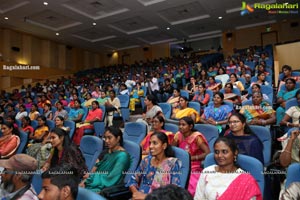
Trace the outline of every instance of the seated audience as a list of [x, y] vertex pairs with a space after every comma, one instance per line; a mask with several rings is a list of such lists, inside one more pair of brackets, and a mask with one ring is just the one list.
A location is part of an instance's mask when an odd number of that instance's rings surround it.
[[107, 114], [107, 122], [108, 126], [112, 126], [113, 124], [113, 114], [116, 113], [120, 114], [120, 108], [121, 106], [120, 101], [118, 97], [116, 97], [116, 92], [114, 90], [110, 90], [109, 93], [109, 98], [107, 98], [107, 100], [105, 104], [105, 106]]
[[32, 104], [31, 109], [28, 116], [30, 117], [30, 120], [36, 120], [37, 118], [40, 114], [38, 111], [38, 107], [37, 104]]
[[189, 83], [185, 86], [185, 90], [189, 92], [189, 100], [193, 100], [192, 99], [196, 91], [196, 87], [197, 83], [195, 77], [190, 77], [190, 83]]
[[74, 100], [74, 104], [73, 108], [71, 108], [70, 112], [68, 114], [68, 120], [74, 121], [76, 123], [80, 123], [82, 120], [84, 114], [84, 110], [82, 109], [80, 105], [81, 103], [79, 99], [75, 99], [77, 100]]
[[265, 80], [266, 76], [265, 73], [261, 72], [259, 73], [258, 73], [257, 77], [257, 81], [252, 83], [251, 82], [251, 87], [253, 84], [264, 85], [269, 85], [269, 83]]
[[194, 129], [194, 121], [189, 117], [184, 117], [179, 120], [179, 131], [175, 136], [172, 145], [177, 146], [183, 149], [189, 153], [191, 157], [191, 174], [189, 180], [188, 190], [192, 196], [194, 196], [196, 188], [195, 189], [196, 184], [198, 181], [200, 174], [202, 170], [201, 162], [205, 159], [206, 155], [210, 152], [206, 138], [199, 132], [198, 131]]
[[162, 110], [158, 105], [156, 99], [153, 95], [148, 95], [145, 97], [144, 104], [145, 102], [145, 107], [143, 112], [142, 119], [138, 119], [137, 122], [142, 122], [146, 124], [147, 126], [152, 124], [152, 121], [153, 117], [159, 114], [163, 116]]
[[283, 150], [281, 154], [280, 155], [279, 159], [281, 166], [286, 167], [288, 167], [291, 163], [296, 162], [300, 163], [299, 152], [299, 147], [300, 141], [299, 136], [300, 132], [299, 129], [292, 129], [290, 132], [289, 136], [286, 143], [283, 146]]
[[[140, 164], [136, 172], [131, 178], [127, 184], [127, 185], [132, 193], [132, 200], [139, 200], [145, 199], [145, 197], [155, 189], [170, 184], [180, 185], [180, 178], [179, 174], [181, 167], [181, 161], [174, 157], [174, 154], [171, 147], [168, 142], [168, 138], [167, 135], [161, 132], [156, 132], [151, 135], [150, 142], [150, 155], [143, 159]], [[159, 170], [162, 170], [167, 173], [155, 173]]]
[[174, 88], [173, 87], [170, 82], [170, 79], [168, 78], [164, 80], [164, 83], [157, 94], [158, 100], [160, 102], [166, 102], [170, 97], [173, 93]]
[[198, 89], [193, 98], [192, 101], [199, 102], [201, 106], [202, 107], [207, 105], [210, 100], [210, 96], [206, 91], [205, 83], [200, 83], [197, 89]]
[[263, 145], [260, 139], [255, 135], [247, 124], [246, 119], [242, 114], [238, 113], [234, 113], [229, 117], [228, 121], [229, 127], [229, 132], [225, 135], [233, 139], [237, 145], [239, 149], [239, 153], [247, 155], [255, 158], [259, 160], [263, 165], [264, 163], [263, 150]]
[[294, 97], [295, 97], [295, 95], [298, 90], [299, 89], [294, 86], [296, 86], [296, 82], [295, 80], [291, 78], [287, 78], [285, 82], [286, 90], [280, 90], [277, 95], [277, 104], [281, 105], [276, 109], [276, 116], [277, 124], [279, 124], [282, 120], [284, 116], [285, 109], [285, 105], [286, 101]]
[[44, 104], [44, 109], [43, 116], [47, 117], [46, 118], [46, 119], [51, 120], [53, 119], [53, 114], [51, 108], [51, 104], [47, 103]]
[[65, 164], [69, 164], [73, 166], [76, 170], [78, 174], [78, 175], [81, 179], [87, 171], [87, 167], [85, 163], [85, 160], [80, 150], [77, 146], [72, 143], [68, 133], [62, 129], [58, 128], [54, 128], [50, 133], [50, 140], [52, 147], [51, 153], [49, 157], [45, 163], [42, 168], [42, 171], [45, 171], [49, 169], [58, 165]]
[[6, 158], [8, 158], [15, 154], [18, 147], [19, 147], [20, 141], [19, 134], [18, 130], [14, 128], [13, 124], [8, 122], [4, 122], [1, 127], [2, 136], [0, 138], [0, 157], [1, 159]]
[[177, 108], [179, 106], [180, 90], [176, 88], [176, 89], [173, 90], [173, 94], [167, 101], [167, 103], [171, 104], [173, 109]]
[[84, 179], [79, 186], [84, 187], [97, 193], [99, 193], [102, 189], [122, 183], [123, 183], [125, 175], [124, 172], [128, 170], [130, 166], [130, 155], [126, 151], [123, 146], [123, 135], [121, 130], [117, 128], [108, 127], [104, 134], [103, 138], [107, 147], [99, 156], [98, 160], [97, 160], [95, 165], [90, 174], [85, 175]]
[[84, 99], [85, 99], [84, 103], [83, 101], [81, 105], [83, 107], [87, 107], [88, 109], [92, 109], [92, 102], [95, 101], [96, 101], [96, 99], [92, 97], [93, 96], [89, 93], [87, 93]]
[[39, 200], [54, 200], [58, 199], [71, 200], [75, 200], [77, 199], [79, 179], [75, 169], [70, 166], [66, 165], [61, 165], [63, 166], [58, 166], [50, 169], [46, 171], [42, 174], [42, 190], [38, 196]]
[[149, 131], [147, 135], [143, 140], [140, 145], [141, 145], [142, 151], [142, 155], [143, 157], [147, 156], [150, 152], [150, 141], [151, 135], [155, 132], [161, 132], [165, 133], [168, 137], [168, 141], [170, 145], [171, 144], [173, 140], [174, 136], [175, 133], [174, 133], [164, 130], [165, 120], [163, 116], [157, 115], [153, 118], [152, 123], [152, 130]]
[[0, 190], [0, 196], [2, 200], [8, 199], [15, 200], [13, 199], [26, 200], [38, 200], [37, 194], [31, 184], [34, 173], [37, 168], [37, 161], [33, 158], [25, 154], [18, 154], [13, 156], [8, 159], [0, 159], [0, 167], [5, 168], [1, 173], [1, 178], [2, 182]]
[[136, 103], [140, 103], [140, 98], [144, 96], [144, 91], [141, 87], [141, 84], [138, 82], [137, 81], [135, 88], [131, 91], [130, 96], [130, 103], [129, 107], [130, 111], [135, 111], [135, 105]]
[[[252, 100], [252, 97], [253, 93], [257, 92], [261, 92], [261, 87], [260, 85], [255, 83], [255, 85], [254, 83], [251, 87], [252, 94], [250, 94], [248, 93], [242, 96], [242, 101], [251, 100]], [[266, 100], [270, 100], [268, 96], [269, 95], [263, 94], [263, 99]]]
[[55, 113], [54, 114], [53, 119], [54, 119], [58, 116], [62, 116], [65, 120], [68, 119], [68, 113], [64, 108], [64, 106], [62, 102], [61, 101], [57, 101], [59, 102], [56, 102], [56, 107], [57, 109]]
[[38, 126], [35, 130], [30, 136], [29, 134], [29, 139], [30, 139], [29, 143], [34, 143], [43, 141], [43, 139], [45, 136], [46, 138], [49, 133], [49, 128], [46, 124], [46, 120], [45, 116], [40, 116], [37, 118]]
[[244, 86], [242, 82], [238, 80], [237, 75], [235, 73], [231, 73], [230, 76], [230, 80], [229, 80], [230, 82], [233, 86], [233, 88], [237, 88], [238, 89], [242, 92], [244, 90]]
[[276, 113], [275, 111], [269, 103], [263, 100], [262, 93], [260, 92], [254, 92], [252, 98], [252, 105], [246, 105], [241, 108], [240, 113], [244, 115], [249, 125], [258, 125], [262, 126], [274, 124], [276, 121]]
[[79, 145], [82, 137], [83, 137], [85, 129], [94, 129], [93, 123], [102, 120], [102, 111], [99, 107], [99, 105], [98, 101], [93, 101], [91, 110], [89, 110], [88, 114], [85, 120], [82, 122], [78, 124], [77, 122], [76, 127], [76, 129], [73, 141], [76, 145]]
[[17, 120], [21, 120], [25, 117], [28, 116], [28, 113], [27, 113], [25, 105], [20, 105], [19, 108], [19, 112], [16, 114], [15, 119]]
[[28, 137], [30, 137], [28, 136], [34, 133], [34, 129], [31, 125], [31, 121], [29, 117], [27, 116], [25, 117], [23, 117], [22, 120], [22, 124], [20, 128], [19, 129], [27, 133]]
[[182, 118], [183, 117], [191, 117], [194, 121], [196, 123], [200, 121], [200, 115], [195, 109], [188, 107], [188, 99], [186, 97], [182, 96], [179, 99], [179, 108], [173, 110], [173, 112], [171, 118], [173, 119], [177, 119], [177, 120]]
[[232, 83], [226, 83], [224, 87], [224, 100], [230, 101], [231, 102], [236, 105], [242, 104], [241, 103], [241, 97], [235, 93], [233, 92], [233, 88], [234, 88]]
[[226, 125], [229, 117], [233, 109], [229, 106], [225, 104], [224, 103], [224, 97], [223, 93], [219, 92], [215, 94], [214, 93], [213, 103], [208, 105], [204, 110], [204, 111], [200, 119], [200, 122], [205, 124], [209, 124], [217, 126], [220, 134], [222, 131], [222, 125]]
[[198, 182], [195, 195], [194, 200], [201, 200], [205, 199], [210, 200], [220, 199], [228, 200], [226, 199], [235, 200], [245, 199], [249, 200], [251, 199], [262, 200], [262, 195], [259, 187], [255, 179], [248, 173], [243, 170], [236, 164], [236, 160], [238, 156], [238, 148], [232, 139], [221, 137], [219, 137], [214, 145], [214, 157], [217, 165], [212, 165], [204, 169], [202, 173]]

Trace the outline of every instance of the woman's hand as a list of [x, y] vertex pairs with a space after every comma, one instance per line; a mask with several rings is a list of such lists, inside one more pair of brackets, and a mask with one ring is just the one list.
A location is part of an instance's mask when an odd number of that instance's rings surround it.
[[84, 180], [80, 182], [79, 187], [85, 188], [85, 180]]
[[132, 196], [132, 200], [144, 200], [146, 197], [148, 195], [141, 192], [137, 191], [133, 193]]

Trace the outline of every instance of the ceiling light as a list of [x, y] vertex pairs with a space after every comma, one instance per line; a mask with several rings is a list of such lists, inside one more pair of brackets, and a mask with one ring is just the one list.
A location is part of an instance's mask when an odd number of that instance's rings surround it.
[[8, 17], [4, 17], [5, 20], [8, 20]]
[[220, 20], [224, 17], [221, 16], [219, 16], [218, 19]]
[[57, 32], [56, 35], [57, 36], [61, 35]]
[[43, 3], [46, 7], [48, 4], [48, 2], [43, 2]]
[[168, 27], [165, 29], [170, 30], [170, 28]]
[[94, 26], [96, 26], [96, 23], [94, 22], [91, 24]]

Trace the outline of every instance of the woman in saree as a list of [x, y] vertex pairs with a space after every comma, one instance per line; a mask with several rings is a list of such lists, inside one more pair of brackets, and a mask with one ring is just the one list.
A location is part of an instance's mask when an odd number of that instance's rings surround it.
[[123, 139], [122, 132], [120, 129], [112, 127], [108, 127], [105, 132], [103, 137], [105, 141], [107, 148], [100, 154], [98, 159], [90, 174], [85, 175], [83, 180], [80, 185], [80, 186], [98, 193], [104, 188], [116, 185], [122, 183], [125, 176], [124, 171], [127, 171], [130, 166], [130, 156], [123, 147]]
[[141, 83], [137, 82], [136, 85], [135, 89], [133, 89], [133, 90], [130, 94], [130, 102], [129, 107], [130, 111], [135, 111], [135, 105], [136, 103], [140, 103], [141, 102], [140, 98], [144, 96], [144, 91], [141, 87]]
[[140, 145], [142, 149], [142, 154], [143, 158], [147, 156], [149, 154], [150, 150], [150, 141], [151, 135], [155, 132], [162, 132], [166, 134], [168, 136], [168, 140], [169, 144], [171, 144], [173, 140], [174, 136], [175, 133], [174, 133], [164, 130], [165, 120], [161, 115], [157, 115], [153, 118], [152, 123], [152, 129], [143, 140]]
[[275, 111], [269, 103], [263, 100], [263, 96], [261, 92], [254, 92], [252, 95], [252, 105], [246, 105], [241, 108], [240, 113], [244, 115], [249, 125], [258, 125], [262, 126], [274, 124], [276, 121], [276, 113]]
[[191, 108], [188, 107], [188, 101], [187, 97], [182, 96], [179, 98], [179, 102], [180, 108], [176, 109], [174, 109], [171, 118], [174, 119], [181, 119], [183, 117], [191, 117], [194, 121], [196, 123], [200, 121], [200, 115], [195, 109]]
[[177, 88], [173, 90], [173, 94], [167, 101], [167, 103], [171, 104], [173, 109], [177, 108], [179, 105], [180, 90]]
[[255, 179], [250, 174], [239, 168], [236, 162], [238, 155], [238, 150], [237, 146], [233, 140], [228, 138], [223, 137], [219, 137], [216, 141], [214, 145], [214, 158], [217, 164], [216, 165], [212, 165], [204, 169], [202, 173], [198, 182], [195, 196], [193, 200], [204, 200], [202, 199], [211, 200], [229, 200], [227, 199], [236, 200], [241, 200], [239, 199], [247, 200], [254, 199], [258, 200], [262, 200], [262, 195], [259, 187]]
[[[166, 134], [162, 132], [156, 132], [151, 135], [150, 142], [150, 154], [142, 160], [135, 174], [131, 178], [128, 182], [127, 185], [132, 193], [132, 200], [140, 200], [145, 199], [146, 195], [151, 192], [155, 189], [169, 184], [174, 184], [180, 186], [180, 178], [179, 174], [181, 167], [181, 161], [174, 157], [174, 154], [171, 147], [168, 142], [168, 138]], [[163, 171], [165, 173], [159, 173], [159, 171]]]
[[4, 122], [1, 127], [2, 136], [0, 138], [0, 159], [7, 159], [9, 158], [16, 153], [17, 148], [18, 148], [20, 143], [19, 132], [18, 130], [14, 128], [13, 124], [8, 122]]
[[84, 133], [85, 130], [90, 129], [94, 130], [94, 128], [93, 123], [102, 120], [102, 111], [99, 107], [99, 102], [95, 100], [95, 101], [92, 102], [92, 107], [91, 111], [90, 109], [86, 118], [83, 122], [76, 124], [76, 130], [73, 138], [73, 142], [77, 145], [80, 145], [81, 138], [83, 137]]
[[220, 134], [223, 131], [222, 126], [227, 124], [228, 118], [230, 115], [233, 109], [233, 108], [229, 106], [224, 104], [224, 94], [220, 92], [219, 92], [215, 94], [214, 93], [213, 104], [209, 104], [204, 110], [204, 113], [202, 114], [200, 122], [205, 124], [209, 124], [217, 126]]
[[276, 109], [276, 114], [277, 124], [279, 124], [282, 120], [284, 116], [285, 109], [285, 105], [286, 101], [294, 97], [295, 97], [295, 95], [298, 90], [295, 86], [296, 86], [296, 81], [292, 78], [287, 78], [285, 82], [286, 90], [281, 89], [278, 93], [277, 98], [277, 104], [281, 105]]
[[202, 170], [201, 163], [205, 158], [208, 153], [210, 152], [206, 138], [199, 132], [198, 131], [194, 129], [194, 121], [189, 117], [184, 117], [180, 119], [179, 124], [179, 131], [175, 136], [172, 145], [177, 146], [183, 149], [189, 153], [191, 157], [191, 174], [189, 180], [188, 190], [192, 196], [194, 196], [196, 188], [197, 187], [195, 187], [198, 181], [200, 174]]

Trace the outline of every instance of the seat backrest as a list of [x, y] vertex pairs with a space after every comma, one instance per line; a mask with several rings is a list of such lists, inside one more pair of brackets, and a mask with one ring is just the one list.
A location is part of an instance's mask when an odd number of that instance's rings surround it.
[[176, 133], [177, 133], [179, 129], [178, 125], [177, 125], [170, 123], [165, 123], [164, 128], [164, 130], [169, 131], [175, 134]]
[[189, 103], [188, 101], [188, 107], [195, 109], [200, 115], [200, 107], [201, 107], [199, 102], [194, 102], [190, 101]]
[[209, 89], [206, 89], [206, 93], [209, 94], [210, 98], [209, 102], [211, 102], [213, 99], [213, 91]]
[[198, 131], [203, 134], [207, 141], [208, 142], [210, 151], [213, 152], [214, 150], [214, 144], [216, 140], [219, 136], [219, 132], [217, 127], [209, 124], [195, 124], [194, 128]]
[[129, 173], [127, 173], [124, 179], [124, 183], [127, 183], [132, 175], [133, 175], [132, 173], [136, 170], [141, 160], [141, 149], [140, 145], [131, 141], [125, 140], [124, 138], [123, 145], [124, 149], [129, 153], [131, 158], [131, 162], [130, 166], [128, 170]]
[[179, 185], [183, 188], [187, 188], [188, 183], [189, 181], [191, 166], [191, 162], [189, 153], [182, 149], [174, 146], [172, 146], [172, 150], [174, 151], [175, 157], [182, 161], [182, 166], [180, 170], [180, 177], [181, 185]]
[[158, 103], [159, 107], [161, 108], [166, 119], [170, 119], [172, 112], [172, 108], [171, 104], [167, 103]]
[[129, 95], [119, 95], [116, 97], [120, 100], [120, 104], [122, 108], [128, 108], [129, 106]]
[[22, 127], [22, 121], [20, 119], [16, 119], [15, 121], [19, 128]]
[[41, 192], [42, 188], [42, 176], [41, 178], [42, 172], [38, 172], [37, 170], [36, 174], [35, 172], [32, 179], [32, 183], [34, 190], [35, 188], [36, 193], [39, 194]]
[[188, 100], [189, 98], [189, 92], [186, 90], [180, 90], [180, 96], [183, 96], [187, 98]]
[[80, 142], [80, 149], [85, 159], [85, 162], [87, 166], [89, 171], [90, 171], [96, 162], [97, 159], [103, 149], [103, 140], [95, 136], [88, 135], [84, 135], [86, 136], [83, 136]]
[[75, 122], [73, 121], [67, 120], [65, 121], [64, 122], [64, 126], [69, 127], [70, 128], [69, 135], [72, 140], [75, 130]]
[[96, 136], [98, 137], [102, 137], [104, 135], [105, 129], [105, 122], [101, 122], [103, 121], [99, 122], [94, 122], [93, 124]]
[[48, 125], [49, 130], [53, 130], [51, 129], [55, 128], [55, 122], [52, 120], [47, 119], [46, 122], [47, 127]]
[[287, 172], [287, 174], [286, 179], [285, 188], [288, 188], [291, 183], [296, 182], [300, 182], [300, 164], [298, 163], [293, 163], [288, 167]]
[[105, 122], [104, 121], [106, 113], [106, 109], [104, 105], [100, 105], [99, 107], [102, 111], [102, 116], [101, 121]]
[[264, 162], [264, 166], [268, 166], [270, 164], [271, 160], [271, 150], [272, 140], [270, 131], [268, 128], [261, 126], [254, 125], [250, 125], [250, 128], [255, 135], [259, 138], [263, 145], [263, 152]]
[[84, 112], [83, 116], [81, 121], [84, 121], [86, 118], [88, 114], [88, 108], [84, 106], [83, 108], [82, 106], [82, 108]]
[[103, 197], [95, 192], [92, 191], [81, 187], [78, 187], [78, 192], [76, 200], [105, 200], [107, 199]]
[[34, 129], [34, 130], [38, 127], [38, 123], [37, 120], [31, 120], [31, 125]]
[[28, 134], [25, 132], [21, 130], [19, 132], [20, 142], [19, 146], [16, 152], [18, 154], [23, 152], [26, 145], [28, 141]]
[[134, 142], [138, 144], [140, 144], [142, 140], [143, 140], [147, 133], [147, 128], [146, 124], [145, 124], [141, 122], [128, 122], [126, 123], [125, 123], [123, 136], [124, 140], [128, 140]]
[[296, 98], [292, 98], [287, 101], [286, 102], [285, 110], [287, 110], [291, 107], [294, 106], [298, 106], [298, 102]]
[[[247, 172], [251, 172], [250, 173], [254, 178], [257, 182], [260, 188], [262, 195], [264, 191], [264, 177], [263, 170], [264, 170], [263, 166], [261, 162], [255, 158], [246, 155], [240, 154], [238, 154], [237, 160], [237, 164], [241, 167], [240, 168]], [[214, 158], [214, 153], [211, 153], [207, 155], [204, 161], [204, 168], [216, 164], [216, 162]]]

